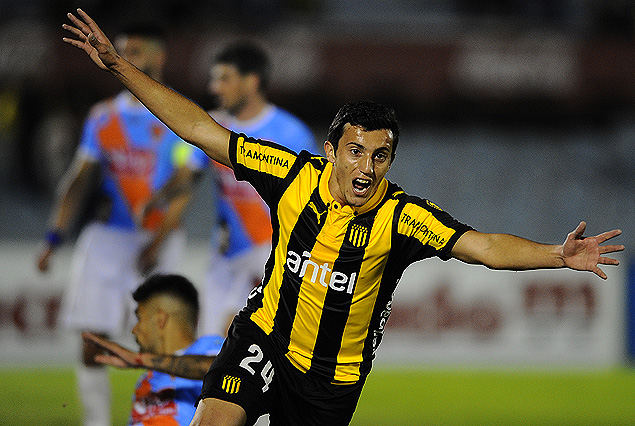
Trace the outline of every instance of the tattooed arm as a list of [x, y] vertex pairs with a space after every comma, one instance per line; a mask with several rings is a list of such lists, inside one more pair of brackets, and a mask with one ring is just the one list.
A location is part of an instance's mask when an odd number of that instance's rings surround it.
[[86, 341], [104, 349], [106, 353], [95, 356], [95, 361], [106, 365], [110, 365], [119, 368], [141, 368], [158, 371], [177, 376], [189, 379], [202, 380], [207, 372], [211, 364], [215, 357], [206, 355], [165, 355], [150, 353], [144, 353], [134, 352], [119, 345], [118, 344], [88, 332], [84, 332], [81, 337]]
[[[147, 353], [140, 353], [142, 360], [142, 367], [148, 369], [154, 370], [189, 379], [202, 380], [208, 371], [211, 364], [215, 357], [204, 355], [184, 355], [180, 356], [174, 355], [162, 355]], [[95, 358], [98, 360], [99, 356]]]

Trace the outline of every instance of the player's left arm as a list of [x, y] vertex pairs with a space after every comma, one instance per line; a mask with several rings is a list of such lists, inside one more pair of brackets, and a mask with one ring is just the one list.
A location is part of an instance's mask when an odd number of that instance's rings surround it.
[[143, 275], [148, 274], [156, 265], [160, 249], [164, 241], [170, 233], [180, 225], [182, 218], [193, 195], [193, 190], [196, 181], [199, 174], [187, 166], [179, 167], [167, 184], [163, 191], [160, 192], [159, 198], [167, 201], [167, 208], [164, 217], [156, 231], [153, 234], [151, 239], [141, 252], [138, 259], [138, 268]]
[[471, 230], [462, 235], [457, 241], [452, 250], [452, 256], [467, 263], [481, 264], [493, 269], [521, 270], [551, 268], [568, 268], [576, 270], [593, 272], [601, 278], [606, 279], [606, 275], [598, 265], [619, 265], [619, 260], [603, 255], [624, 250], [624, 245], [601, 245], [606, 241], [621, 234], [621, 230], [612, 230], [590, 237], [583, 237], [586, 226], [586, 222], [581, 222], [575, 230], [567, 235], [565, 242], [560, 245], [543, 244], [519, 237], [507, 234], [493, 234], [483, 233]]
[[82, 337], [85, 341], [95, 345], [106, 351], [109, 354], [100, 354], [95, 357], [95, 361], [102, 364], [112, 366], [123, 369], [134, 368], [140, 368], [162, 372], [176, 376], [196, 380], [202, 380], [216, 356], [206, 355], [165, 355], [143, 352], [135, 352], [123, 347], [117, 343], [88, 332], [83, 332]]

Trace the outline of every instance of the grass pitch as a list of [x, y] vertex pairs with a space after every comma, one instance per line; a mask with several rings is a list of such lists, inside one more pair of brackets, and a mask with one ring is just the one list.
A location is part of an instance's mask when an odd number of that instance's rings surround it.
[[[635, 425], [635, 370], [626, 368], [604, 371], [515, 371], [489, 369], [441, 370], [393, 370], [378, 368], [369, 376], [351, 426], [396, 426], [443, 425], [462, 426], [486, 425], [493, 426], [538, 425], [543, 426], [616, 425]], [[29, 424], [56, 426], [80, 426], [81, 411], [72, 368], [44, 368], [24, 369], [0, 369], [0, 426], [21, 426]], [[122, 371], [112, 369], [110, 373], [113, 386], [113, 425], [126, 425], [130, 406], [130, 396], [140, 370]]]
[[463, 426], [472, 425], [505, 426], [538, 425], [542, 426], [607, 425], [635, 425], [635, 370], [620, 369], [600, 372], [579, 371], [519, 372], [496, 370], [401, 371], [395, 372], [382, 370], [371, 373], [356, 412], [353, 424], [357, 426], [401, 425], [406, 426], [433, 425]]

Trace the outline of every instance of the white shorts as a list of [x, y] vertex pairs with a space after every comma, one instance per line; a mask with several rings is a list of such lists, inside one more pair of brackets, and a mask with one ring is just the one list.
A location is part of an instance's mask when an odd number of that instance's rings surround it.
[[202, 334], [216, 334], [225, 335], [231, 318], [241, 310], [246, 304], [247, 298], [253, 287], [261, 281], [263, 277], [265, 264], [270, 254], [271, 244], [265, 243], [230, 258], [223, 256], [216, 252], [212, 251], [210, 262], [201, 299], [201, 314], [199, 324], [199, 329]]
[[[84, 330], [104, 333], [114, 336], [129, 331], [133, 323], [135, 301], [130, 294], [142, 283], [143, 278], [138, 271], [136, 264], [140, 251], [147, 243], [151, 237], [150, 233], [143, 231], [127, 231], [97, 223], [87, 225], [81, 232], [72, 257], [69, 284], [63, 300], [61, 317], [62, 325], [69, 329]], [[155, 272], [171, 273], [176, 271], [182, 259], [185, 249], [186, 239], [184, 231], [178, 230], [171, 233], [163, 243]]]

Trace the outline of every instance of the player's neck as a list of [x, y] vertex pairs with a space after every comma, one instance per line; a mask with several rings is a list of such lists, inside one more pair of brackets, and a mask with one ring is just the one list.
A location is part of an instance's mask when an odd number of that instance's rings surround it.
[[190, 332], [186, 330], [180, 329], [175, 329], [166, 334], [165, 339], [163, 342], [162, 353], [167, 354], [173, 354], [181, 350], [185, 349], [191, 345], [195, 339], [195, 336]]
[[248, 121], [252, 120], [260, 115], [264, 110], [267, 107], [268, 103], [262, 96], [256, 96], [249, 100], [234, 116], [236, 120], [243, 121]]

